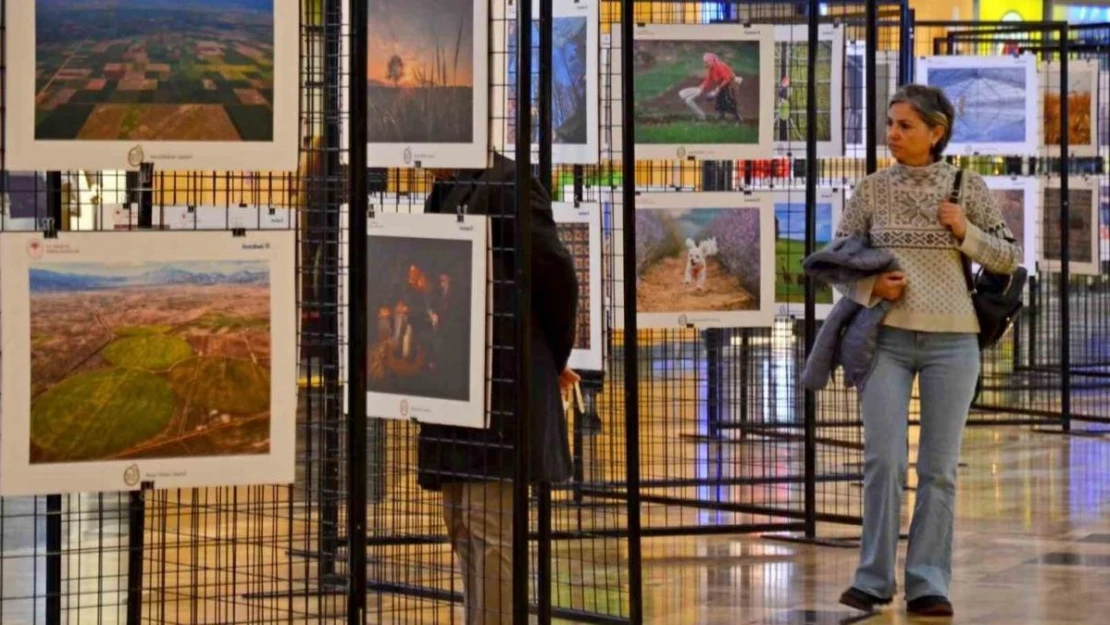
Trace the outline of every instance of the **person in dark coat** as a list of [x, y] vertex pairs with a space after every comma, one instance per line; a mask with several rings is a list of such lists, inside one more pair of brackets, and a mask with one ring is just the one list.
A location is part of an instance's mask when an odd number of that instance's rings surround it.
[[[572, 258], [558, 236], [549, 195], [538, 179], [531, 178], [533, 314], [526, 322], [532, 325], [532, 395], [527, 398], [516, 397], [515, 330], [514, 301], [518, 290], [512, 279], [516, 247], [515, 162], [496, 154], [492, 168], [476, 171], [435, 171], [437, 180], [424, 208], [427, 213], [490, 215], [491, 244], [492, 335], [489, 339], [489, 428], [477, 429], [427, 424], [421, 426], [418, 448], [418, 482], [424, 489], [442, 491], [447, 532], [463, 572], [464, 599], [467, 625], [495, 625], [511, 622], [512, 491], [516, 428], [525, 426], [530, 433], [529, 482], [568, 480], [572, 469], [567, 426], [560, 387], [576, 377], [566, 368], [574, 343], [579, 288]], [[528, 401], [530, 420], [526, 425], [519, 418], [521, 401]]]

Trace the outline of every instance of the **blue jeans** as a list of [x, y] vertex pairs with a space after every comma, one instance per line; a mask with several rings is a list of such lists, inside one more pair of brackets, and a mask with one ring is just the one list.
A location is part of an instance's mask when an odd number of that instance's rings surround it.
[[860, 561], [853, 586], [879, 598], [893, 597], [897, 589], [895, 577], [902, 499], [908, 463], [908, 413], [914, 379], [919, 377], [921, 431], [917, 466], [918, 485], [906, 561], [906, 600], [932, 595], [948, 596], [951, 573], [951, 559], [958, 460], [965, 424], [979, 373], [980, 359], [976, 335], [968, 334], [916, 332], [885, 327], [880, 330], [871, 373], [861, 392], [861, 407], [865, 433], [864, 517]]

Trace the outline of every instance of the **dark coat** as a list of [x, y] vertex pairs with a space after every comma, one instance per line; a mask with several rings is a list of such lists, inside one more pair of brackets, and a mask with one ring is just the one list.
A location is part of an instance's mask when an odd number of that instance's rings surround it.
[[[801, 381], [804, 388], [814, 391], [824, 389], [838, 366], [843, 366], [846, 384], [861, 389], [869, 376], [879, 330], [892, 303], [883, 299], [873, 307], [865, 307], [847, 296], [838, 302], [823, 323], [802, 373]], [[889, 250], [872, 248], [866, 239], [859, 237], [839, 238], [804, 260], [803, 267], [807, 274], [832, 285], [850, 284], [877, 274], [900, 270], [895, 258]]]
[[[532, 220], [532, 319], [532, 397], [522, 398], [516, 396], [515, 307], [516, 288], [512, 281], [516, 246], [515, 221], [515, 163], [496, 154], [494, 166], [485, 171], [465, 173], [436, 184], [425, 205], [425, 212], [454, 214], [464, 204], [468, 214], [490, 215], [492, 255], [491, 263], [493, 299], [490, 363], [490, 428], [483, 430], [437, 425], [421, 425], [418, 452], [419, 484], [426, 489], [439, 490], [445, 482], [487, 481], [514, 477], [515, 429], [524, 425], [530, 430], [530, 481], [563, 481], [570, 477], [572, 469], [567, 425], [557, 378], [565, 368], [574, 344], [578, 297], [578, 285], [572, 257], [558, 237], [549, 195], [537, 179], [530, 180]], [[531, 421], [523, 425], [518, 419], [520, 401], [529, 401]]]

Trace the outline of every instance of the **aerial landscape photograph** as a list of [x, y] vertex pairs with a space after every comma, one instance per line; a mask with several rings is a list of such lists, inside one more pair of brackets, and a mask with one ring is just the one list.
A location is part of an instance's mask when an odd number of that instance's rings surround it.
[[274, 0], [35, 0], [35, 138], [40, 140], [266, 142], [274, 137]]
[[266, 261], [125, 262], [31, 263], [30, 274], [31, 361], [30, 460], [32, 464], [162, 458], [185, 458], [270, 453], [271, 393], [270, 270]]

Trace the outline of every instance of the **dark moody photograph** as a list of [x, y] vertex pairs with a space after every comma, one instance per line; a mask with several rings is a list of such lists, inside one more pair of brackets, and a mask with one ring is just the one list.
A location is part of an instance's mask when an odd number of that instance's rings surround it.
[[456, 401], [469, 401], [471, 321], [472, 242], [468, 241], [401, 237], [375, 237], [369, 239], [368, 266], [368, 302], [370, 315], [368, 364], [368, 391]]

